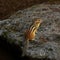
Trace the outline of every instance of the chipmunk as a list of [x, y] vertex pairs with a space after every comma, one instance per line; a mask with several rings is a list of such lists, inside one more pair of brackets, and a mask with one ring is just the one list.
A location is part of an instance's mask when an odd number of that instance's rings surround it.
[[30, 28], [26, 30], [24, 36], [25, 34], [25, 45], [23, 50], [23, 54], [26, 53], [27, 48], [28, 50], [29, 45], [29, 41], [34, 39], [36, 35], [37, 30], [40, 25], [42, 22], [42, 20], [41, 19], [38, 19], [34, 20], [34, 21], [30, 27], [28, 27]]

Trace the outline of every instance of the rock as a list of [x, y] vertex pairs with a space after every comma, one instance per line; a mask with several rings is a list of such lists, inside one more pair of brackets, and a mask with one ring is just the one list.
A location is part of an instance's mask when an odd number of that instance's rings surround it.
[[[0, 36], [1, 36], [7, 39], [5, 40], [11, 44], [13, 44], [18, 45], [23, 51], [24, 43], [24, 31], [30, 26], [34, 19], [35, 18], [40, 18], [44, 21], [43, 22], [39, 28], [37, 33], [36, 34], [35, 40], [30, 42], [29, 45], [28, 49], [27, 50], [26, 56], [27, 56], [34, 59], [34, 58], [41, 59], [46, 59], [55, 60], [59, 60], [60, 58], [60, 12], [58, 11], [54, 11], [50, 8], [52, 7], [54, 10], [53, 6], [58, 9], [59, 9], [60, 5], [55, 5], [43, 4], [39, 4], [41, 5], [36, 5], [26, 9], [18, 11], [17, 13], [11, 16], [7, 19], [2, 21], [0, 21]], [[41, 38], [42, 37], [44, 38]]]
[[57, 43], [53, 42], [48, 42], [41, 45], [39, 44], [34, 43], [36, 44], [32, 44], [34, 45], [28, 48], [31, 48], [27, 50], [27, 56], [32, 56], [34, 58], [41, 58], [39, 59], [43, 58], [52, 59], [56, 59], [57, 60], [57, 59], [59, 56], [59, 52], [58, 52], [60, 48], [59, 47]]

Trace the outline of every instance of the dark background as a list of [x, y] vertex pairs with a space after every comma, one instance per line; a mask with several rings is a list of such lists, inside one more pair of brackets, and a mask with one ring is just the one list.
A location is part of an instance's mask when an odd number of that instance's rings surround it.
[[7, 18], [14, 13], [19, 10], [22, 9], [29, 7], [33, 5], [43, 3], [48, 3], [46, 2], [51, 3], [59, 3], [59, 0], [0, 0], [0, 19], [6, 19]]

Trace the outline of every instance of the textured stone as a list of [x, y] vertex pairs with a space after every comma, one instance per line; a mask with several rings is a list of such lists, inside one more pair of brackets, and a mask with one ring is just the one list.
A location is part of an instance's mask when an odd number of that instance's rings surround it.
[[60, 59], [59, 56], [60, 58], [60, 12], [58, 11], [53, 11], [54, 7], [58, 9], [59, 9], [60, 9], [59, 6], [60, 8], [60, 5], [55, 5], [43, 4], [39, 4], [41, 5], [36, 5], [26, 9], [18, 11], [19, 12], [15, 12], [17, 13], [11, 16], [7, 19], [2, 21], [0, 21], [0, 36], [2, 36], [8, 39], [6, 40], [11, 43], [10, 44], [14, 43], [15, 44], [19, 45], [21, 48], [22, 50], [24, 46], [23, 47], [24, 39], [24, 31], [29, 27], [32, 22], [33, 22], [34, 18], [40, 18], [44, 21], [43, 22], [39, 28], [37, 33], [36, 34], [35, 40], [30, 42], [29, 44], [29, 48], [27, 50], [26, 56], [33, 58], [42, 59], [47, 58], [53, 60], [53, 59], [58, 60]]

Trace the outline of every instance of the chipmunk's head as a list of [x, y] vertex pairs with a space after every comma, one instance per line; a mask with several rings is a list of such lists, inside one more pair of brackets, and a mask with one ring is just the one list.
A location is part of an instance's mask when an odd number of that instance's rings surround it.
[[42, 22], [42, 20], [40, 19], [35, 19], [34, 23], [35, 23], [36, 26], [39, 26]]
[[35, 22], [37, 24], [42, 23], [42, 20], [40, 19], [36, 19]]

